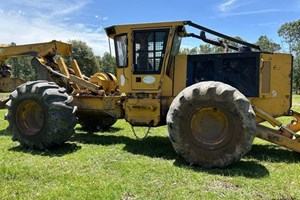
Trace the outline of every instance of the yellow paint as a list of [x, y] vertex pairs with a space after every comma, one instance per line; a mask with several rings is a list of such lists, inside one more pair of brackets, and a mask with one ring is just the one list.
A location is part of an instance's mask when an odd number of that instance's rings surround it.
[[[170, 53], [174, 36], [178, 26], [183, 26], [182, 20], [177, 22], [157, 23], [126, 25], [121, 25], [110, 27], [115, 30], [115, 33], [108, 36], [113, 39], [117, 36], [126, 34], [128, 38], [128, 66], [124, 68], [117, 68], [117, 76], [119, 83], [120, 91], [126, 93], [140, 93], [138, 92], [147, 93], [151, 93], [162, 94], [162, 92], [166, 92], [169, 95], [171, 95], [172, 88], [172, 84], [171, 77], [165, 77], [166, 71], [169, 61]], [[151, 30], [153, 29], [169, 29], [169, 35], [168, 40], [166, 44], [166, 49], [162, 66], [160, 74], [133, 74], [133, 31], [142, 30]], [[147, 76], [151, 76], [155, 78], [155, 82], [148, 84], [142, 80]], [[165, 86], [164, 84], [166, 80], [167, 84]]]
[[[132, 90], [139, 90], [139, 91], [143, 90], [148, 92], [152, 90], [157, 91], [159, 88], [161, 79], [161, 75], [156, 75], [150, 74], [152, 75], [144, 74], [141, 74], [137, 75], [132, 75], [131, 82], [132, 86]], [[152, 83], [147, 83], [143, 80], [145, 80], [145, 77], [152, 77], [155, 81]]]
[[39, 57], [43, 57], [49, 54], [53, 55], [57, 54], [65, 56], [70, 56], [71, 54], [71, 45], [69, 44], [53, 40], [53, 41], [45, 43], [28, 44], [24, 45], [10, 46], [0, 47], [0, 63], [5, 62], [8, 58], [15, 57], [30, 56]]
[[[276, 53], [272, 54], [262, 53], [261, 55], [260, 70], [260, 82], [259, 86], [260, 86], [259, 98], [255, 98], [251, 99], [251, 104], [255, 105], [261, 109], [265, 112], [272, 116], [279, 116], [286, 115], [290, 109], [291, 105], [291, 78], [292, 56], [288, 54], [280, 54]], [[269, 93], [263, 93], [262, 82], [263, 82], [262, 77], [263, 67], [263, 61], [270, 61], [271, 70], [270, 71], [270, 88]]]
[[94, 114], [95, 115], [107, 115], [112, 116], [116, 118], [122, 118], [123, 116], [122, 107], [120, 103], [120, 100], [124, 97], [122, 96], [105, 96], [101, 97], [97, 96], [74, 96], [73, 105], [78, 107], [77, 113], [82, 116], [87, 115], [89, 116]]
[[127, 99], [125, 103], [124, 102], [125, 117], [126, 121], [133, 125], [140, 126], [150, 126], [148, 125], [156, 126], [159, 124], [160, 120], [160, 100], [156, 99]]
[[63, 59], [64, 58], [59, 57], [56, 61], [56, 62], [58, 65], [60, 72], [61, 73], [64, 75], [66, 75], [68, 77], [70, 76], [69, 71]]
[[174, 89], [173, 96], [175, 96], [185, 88], [186, 88], [187, 69], [187, 56], [185, 55], [178, 55], [180, 56], [176, 56], [175, 61], [175, 66], [174, 83]]
[[112, 74], [108, 73], [97, 73], [93, 75], [89, 78], [89, 80], [90, 82], [95, 84], [102, 87], [100, 88], [102, 89], [108, 94], [115, 92], [116, 92], [117, 86], [117, 81], [116, 77]]
[[74, 71], [75, 75], [82, 79], [83, 79], [83, 76], [81, 71], [76, 60], [74, 59], [72, 59], [71, 64], [71, 66]]
[[261, 125], [258, 125], [257, 129], [257, 137], [273, 143], [286, 148], [297, 152], [300, 153], [300, 140], [295, 138], [289, 138], [282, 135], [281, 136], [281, 132], [276, 130], [265, 127]]

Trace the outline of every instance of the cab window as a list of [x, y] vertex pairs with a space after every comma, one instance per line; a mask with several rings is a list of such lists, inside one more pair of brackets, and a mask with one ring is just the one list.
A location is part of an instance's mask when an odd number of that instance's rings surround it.
[[117, 65], [119, 67], [127, 67], [128, 59], [128, 55], [127, 46], [128, 42], [127, 35], [120, 35], [122, 36], [117, 36], [115, 39], [115, 47], [116, 51]]
[[165, 51], [168, 35], [168, 29], [162, 29], [160, 30], [135, 31], [134, 32], [134, 59], [133, 57], [134, 63], [134, 73], [143, 74], [156, 74], [160, 73], [164, 57]]

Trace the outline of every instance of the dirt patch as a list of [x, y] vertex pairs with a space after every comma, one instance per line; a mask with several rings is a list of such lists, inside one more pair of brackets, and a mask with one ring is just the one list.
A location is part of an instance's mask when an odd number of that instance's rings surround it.
[[205, 188], [208, 191], [216, 190], [220, 189], [224, 189], [234, 191], [238, 189], [239, 187], [240, 186], [227, 182], [223, 182], [219, 180], [214, 180], [210, 185]]

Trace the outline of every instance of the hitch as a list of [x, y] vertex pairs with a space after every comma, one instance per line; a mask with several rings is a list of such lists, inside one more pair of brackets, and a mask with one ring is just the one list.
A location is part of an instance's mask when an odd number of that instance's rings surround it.
[[292, 117], [296, 118], [292, 120], [290, 124], [286, 125], [288, 129], [294, 132], [298, 132], [300, 129], [300, 113], [296, 112], [291, 110], [291, 117]]
[[266, 127], [262, 125], [258, 125], [257, 130], [257, 134], [256, 136], [260, 138], [286, 148], [300, 153], [300, 135], [296, 133], [300, 130], [300, 125], [299, 121], [300, 117], [300, 113], [299, 113], [292, 111], [290, 112], [290, 116], [295, 118], [296, 119], [292, 120], [290, 124], [284, 125], [279, 121], [261, 109], [256, 106], [253, 106], [254, 112], [255, 110], [256, 115], [267, 121], [274, 127], [279, 127], [279, 130], [277, 130]]

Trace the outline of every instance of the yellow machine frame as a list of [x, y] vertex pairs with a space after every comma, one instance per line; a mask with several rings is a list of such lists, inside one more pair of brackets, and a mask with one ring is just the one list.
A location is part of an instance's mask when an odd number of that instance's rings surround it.
[[[187, 77], [187, 55], [173, 55], [172, 52], [174, 37], [188, 36], [184, 26], [186, 22], [182, 21], [168, 23], [155, 23], [132, 25], [126, 25], [114, 26], [106, 28], [107, 35], [112, 39], [116, 40], [118, 36], [126, 35], [128, 43], [127, 48], [128, 55], [127, 60], [127, 66], [123, 67], [117, 68], [117, 76], [120, 86], [120, 90], [128, 95], [123, 105], [126, 119], [130, 124], [148, 126], [157, 126], [164, 123], [166, 117], [166, 113], [175, 96], [186, 87], [186, 80], [182, 77]], [[275, 127], [280, 128], [277, 132], [272, 129], [258, 127], [258, 137], [300, 152], [300, 145], [295, 132], [300, 130], [298, 125], [299, 117], [297, 113], [293, 115], [296, 119], [291, 124], [284, 126], [274, 118], [280, 116], [291, 116], [291, 89], [292, 57], [290, 54], [274, 53], [260, 53], [259, 86], [259, 96], [254, 98], [249, 99], [255, 110], [257, 118], [257, 122], [268, 121]], [[133, 51], [134, 31], [145, 30], [154, 30], [157, 29], [169, 29], [168, 41], [166, 43], [166, 49], [160, 74], [133, 74]], [[149, 84], [142, 81], [137, 82], [136, 80], [142, 80], [150, 76], [154, 81]]]

